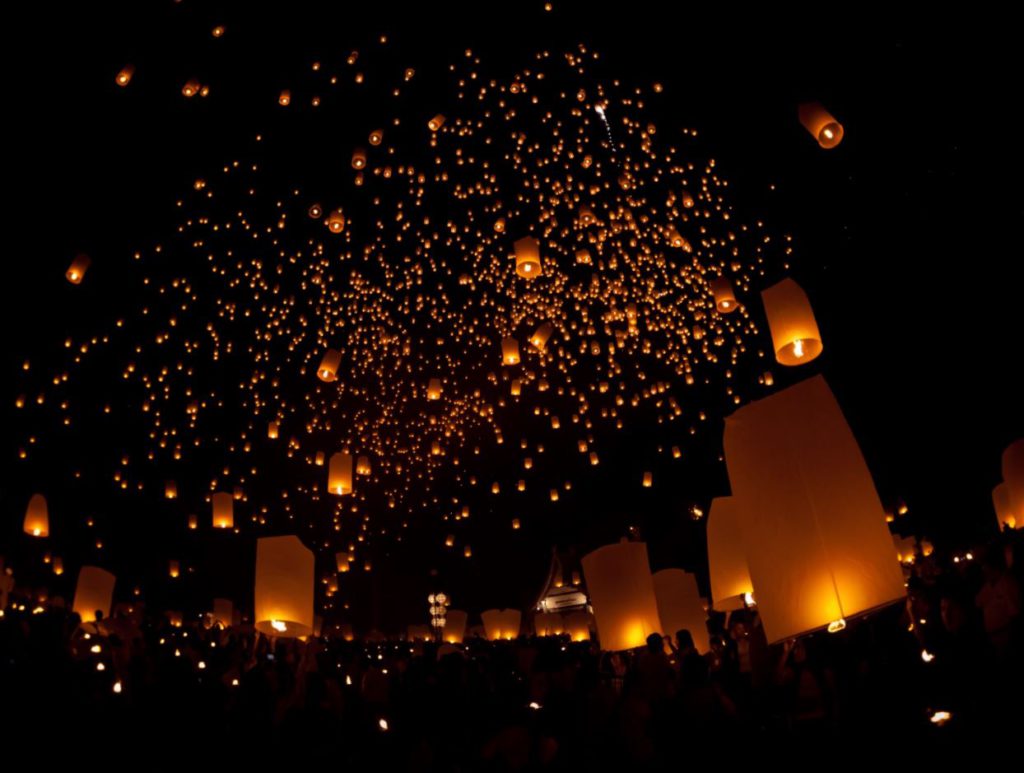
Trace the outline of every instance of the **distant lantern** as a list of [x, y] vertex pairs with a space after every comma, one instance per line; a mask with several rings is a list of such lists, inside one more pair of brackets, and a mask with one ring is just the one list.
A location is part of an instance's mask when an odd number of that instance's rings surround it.
[[588, 249], [579, 249], [575, 251], [576, 262], [581, 265], [592, 265], [592, 256]]
[[323, 466], [326, 458], [324, 451], [317, 451], [314, 457], [314, 464], [317, 466]]
[[686, 191], [682, 191], [681, 196], [681, 201], [685, 209], [686, 208], [693, 208], [695, 204], [694, 197], [690, 193]]
[[313, 631], [314, 623], [313, 603], [314, 589], [314, 553], [304, 546], [297, 536], [287, 535], [257, 539], [254, 603], [255, 609], [255, 628], [268, 636], [289, 637], [309, 636]]
[[568, 634], [571, 640], [575, 642], [588, 641], [591, 637], [592, 618], [587, 612], [573, 612], [565, 616], [563, 625], [564, 629], [564, 633]]
[[180, 576], [180, 565], [179, 561], [175, 560], [170, 560], [168, 567], [168, 573], [170, 578], [175, 579]]
[[291, 101], [291, 91], [286, 89], [281, 91], [279, 95], [278, 100], [279, 105], [284, 106], [290, 105]]
[[341, 209], [331, 212], [326, 221], [328, 229], [333, 233], [337, 234], [342, 232], [344, 230], [346, 223], [346, 219]]
[[91, 260], [87, 254], [78, 254], [72, 261], [66, 272], [66, 277], [69, 282], [76, 285], [81, 284], [86, 272], [91, 264]]
[[352, 169], [360, 170], [366, 168], [367, 160], [366, 151], [362, 148], [356, 148], [353, 152], [351, 160]]
[[647, 471], [643, 473], [643, 477], [642, 481], [643, 487], [652, 487], [653, 483], [653, 475], [651, 471]]
[[504, 218], [498, 218], [494, 223], [494, 230], [498, 233], [504, 233], [506, 225]]
[[1001, 458], [1001, 469], [1004, 482], [1008, 490], [1010, 507], [1015, 516], [1018, 526], [1024, 526], [1024, 472], [1024, 438], [1016, 440], [1007, 447]]
[[225, 628], [230, 627], [234, 621], [234, 606], [232, 600], [221, 598], [213, 598], [213, 610], [211, 616], [214, 622]]
[[194, 96], [199, 93], [202, 87], [198, 80], [190, 79], [183, 85], [182, 90], [183, 97], [191, 98]]
[[817, 141], [822, 148], [829, 149], [836, 147], [842, 140], [844, 133], [842, 125], [818, 102], [801, 103], [798, 110], [799, 120], [807, 130]]
[[534, 332], [530, 339], [531, 345], [538, 349], [544, 349], [553, 331], [552, 323], [546, 322], [540, 325]]
[[652, 578], [663, 635], [674, 638], [677, 632], [685, 629], [691, 633], [696, 650], [702, 654], [709, 650], [708, 635], [706, 621], [707, 617], [694, 575], [677, 568], [656, 571]]
[[348, 552], [342, 551], [336, 553], [336, 564], [338, 572], [348, 572], [349, 560]]
[[42, 494], [36, 493], [30, 499], [26, 511], [23, 527], [26, 534], [36, 537], [49, 537], [48, 505], [46, 499]]
[[602, 649], [610, 651], [626, 650], [645, 645], [647, 636], [662, 631], [645, 543], [623, 541], [602, 547], [583, 557], [582, 566], [595, 617], [598, 635]]
[[521, 522], [519, 518], [513, 518], [512, 521], [512, 529], [515, 530], [519, 530], [521, 527]]
[[328, 488], [331, 493], [341, 496], [351, 494], [353, 490], [353, 460], [351, 454], [340, 452], [332, 455], [329, 460], [328, 479]]
[[187, 525], [189, 530], [196, 530], [198, 527], [198, 516], [194, 514], [189, 514], [187, 521]]
[[431, 378], [428, 384], [427, 393], [427, 400], [439, 400], [442, 392], [442, 386], [440, 378]]
[[740, 507], [738, 515], [757, 603], [769, 644], [816, 630], [843, 628], [847, 618], [902, 600], [906, 592], [882, 506], [858, 444], [824, 378], [817, 376], [739, 409], [725, 421], [724, 445], [726, 462], [734, 496], [744, 503], [757, 502], [757, 507]]
[[686, 239], [674, 228], [670, 228], [668, 233], [669, 235], [669, 241], [672, 247], [679, 248], [688, 253], [692, 251], [692, 247], [687, 239]]
[[727, 277], [718, 277], [712, 281], [711, 286], [712, 291], [715, 301], [717, 310], [722, 313], [732, 313], [738, 306], [731, 283]]
[[130, 83], [135, 71], [134, 65], [128, 64], [119, 71], [115, 79], [118, 86], [125, 87]]
[[596, 222], [596, 218], [592, 210], [589, 206], [582, 206], [579, 210], [579, 221], [582, 226], [587, 227], [595, 223]]
[[378, 129], [370, 132], [369, 136], [368, 141], [371, 146], [378, 146], [381, 144], [383, 137], [383, 131]]
[[63, 563], [62, 558], [58, 556], [54, 556], [52, 560], [52, 568], [55, 575], [62, 575], [64, 571]]
[[463, 552], [465, 558], [471, 558], [473, 554], [472, 549], [470, 545], [465, 545]]
[[514, 244], [514, 248], [516, 263], [516, 271], [519, 276], [526, 278], [533, 278], [542, 274], [542, 268], [540, 258], [540, 248], [538, 239], [528, 236], [517, 240]]
[[213, 524], [213, 528], [229, 529], [233, 528], [234, 524], [233, 515], [234, 499], [231, 493], [224, 492], [219, 492], [212, 495]]
[[314, 203], [309, 207], [308, 212], [309, 217], [315, 220], [320, 218], [323, 214], [323, 209], [319, 203]]
[[511, 640], [519, 636], [521, 624], [521, 612], [517, 609], [493, 609], [482, 612], [481, 616], [487, 639], [494, 641], [499, 640]]
[[445, 642], [452, 644], [459, 644], [463, 642], [469, 615], [465, 611], [454, 609], [448, 609], [445, 613], [445, 624], [442, 630], [442, 637]]
[[356, 464], [356, 474], [364, 476], [370, 475], [372, 472], [372, 467], [369, 458], [365, 454], [358, 457]]
[[993, 504], [1000, 530], [1006, 527], [1012, 529], [1017, 528], [1019, 522], [1024, 526], [1024, 518], [1019, 517], [1019, 514], [1013, 510], [1011, 503], [1009, 487], [1006, 482], [1002, 482], [993, 489], [992, 494]]
[[78, 614], [83, 623], [92, 623], [97, 621], [97, 611], [105, 618], [109, 617], [115, 583], [115, 576], [106, 570], [92, 566], [83, 566], [79, 573], [73, 604], [73, 612]]
[[813, 361], [822, 351], [823, 347], [820, 335], [810, 303], [803, 289], [792, 280], [788, 278], [762, 291], [762, 297], [770, 329], [777, 360], [781, 365], [794, 366]]
[[893, 535], [893, 544], [896, 551], [897, 560], [902, 564], [907, 565], [911, 564], [915, 561], [916, 553], [916, 541], [914, 537], [901, 537], [897, 535]]
[[336, 380], [337, 376], [337, 371], [340, 366], [341, 360], [341, 352], [335, 349], [327, 349], [322, 358], [317, 373], [318, 377], [325, 382], [332, 382]]
[[438, 114], [431, 118], [428, 122], [428, 128], [433, 132], [437, 132], [443, 125], [445, 121], [445, 116], [442, 114]]
[[167, 480], [165, 483], [165, 498], [171, 500], [176, 499], [178, 495], [176, 482], [173, 480]]
[[515, 365], [519, 364], [520, 360], [519, 346], [516, 338], [509, 336], [502, 339], [502, 357], [504, 365]]
[[513, 396], [519, 396], [521, 393], [521, 380], [517, 378], [511, 381], [510, 386], [510, 394]]
[[541, 612], [534, 615], [534, 631], [536, 636], [541, 637], [550, 637], [559, 636], [564, 632], [563, 619], [560, 614], [552, 612]]
[[754, 593], [740, 527], [739, 502], [735, 497], [721, 497], [713, 500], [707, 522], [707, 550], [712, 606], [715, 611], [730, 611], [742, 609]]

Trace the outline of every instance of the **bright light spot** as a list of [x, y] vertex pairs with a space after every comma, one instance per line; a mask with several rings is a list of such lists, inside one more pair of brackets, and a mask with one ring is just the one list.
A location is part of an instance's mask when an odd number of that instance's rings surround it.
[[286, 624], [282, 621], [276, 620], [272, 620], [271, 623], [272, 628], [277, 631], [283, 632], [287, 630]]
[[541, 705], [537, 702], [533, 701], [528, 704], [530, 709], [537, 710], [541, 709]]
[[753, 606], [755, 603], [754, 599], [753, 594], [748, 592], [743, 594], [743, 600], [745, 605], [749, 606]]
[[831, 139], [835, 136], [834, 135], [833, 131], [829, 128], [824, 128], [823, 133], [826, 139]]
[[840, 619], [830, 622], [827, 629], [829, 633], [835, 633], [844, 630], [846, 627], [846, 623], [845, 619], [841, 618]]
[[926, 650], [922, 650], [921, 654], [921, 658], [924, 663], [930, 663], [935, 660], [935, 656], [931, 653]]
[[101, 651], [101, 645], [97, 644], [95, 644], [89, 649], [93, 653], [100, 653]]
[[204, 661], [199, 661], [198, 666], [199, 670], [203, 670], [207, 667]]
[[793, 350], [794, 356], [801, 359], [804, 355], [803, 341], [801, 339], [797, 339], [793, 344]]
[[382, 731], [386, 731], [390, 728], [387, 721], [385, 718], [381, 718], [378, 723], [379, 726]]
[[350, 675], [346, 675], [345, 679], [345, 683], [348, 687], [352, 685], [352, 679]]
[[930, 721], [937, 726], [942, 726], [952, 718], [952, 714], [947, 711], [934, 711], [930, 718]]
[[235, 679], [232, 679], [231, 684], [234, 688], [235, 687], [239, 686], [239, 681], [237, 678], [233, 678]]
[[122, 691], [122, 684], [120, 679], [113, 684], [113, 692], [119, 695]]
[[100, 672], [105, 671], [105, 665], [101, 662], [97, 663], [96, 670]]

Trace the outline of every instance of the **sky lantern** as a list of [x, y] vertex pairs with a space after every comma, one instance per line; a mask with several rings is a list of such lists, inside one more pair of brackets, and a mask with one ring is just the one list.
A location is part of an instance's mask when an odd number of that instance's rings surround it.
[[440, 399], [442, 391], [442, 386], [440, 378], [431, 378], [428, 384], [427, 393], [427, 399], [432, 401]]
[[903, 599], [905, 595], [903, 579], [893, 548], [883, 509], [861, 451], [829, 387], [819, 375], [741, 408], [725, 421], [724, 450], [733, 493], [741, 502], [757, 502], [757, 507], [740, 507], [737, 512], [758, 607], [770, 644], [826, 627], [832, 631], [844, 628], [846, 619]]
[[803, 289], [792, 279], [788, 278], [762, 291], [762, 297], [770, 329], [777, 360], [780, 364], [791, 366], [801, 365], [811, 361], [821, 354], [823, 348], [821, 338], [810, 303]]
[[127, 64], [116, 74], [115, 81], [119, 87], [125, 87], [130, 83], [135, 71], [135, 67], [131, 64]]
[[182, 95], [187, 98], [191, 98], [198, 94], [202, 87], [199, 81], [195, 79], [190, 79], [182, 86]]
[[341, 359], [341, 353], [335, 349], [327, 349], [321, 360], [317, 373], [320, 380], [328, 383], [336, 380], [337, 376], [337, 371], [340, 365]]
[[254, 603], [256, 629], [267, 636], [296, 637], [311, 635], [314, 625], [313, 607], [315, 562], [313, 552], [304, 546], [296, 535], [277, 536], [257, 539]]
[[896, 551], [897, 560], [900, 564], [907, 565], [913, 564], [916, 557], [916, 541], [914, 537], [902, 537], [898, 535], [893, 535], [893, 545]]
[[356, 465], [356, 474], [364, 476], [370, 475], [372, 472], [372, 466], [367, 455], [360, 455], [357, 460]]
[[549, 322], [543, 322], [534, 332], [530, 339], [531, 345], [538, 349], [544, 349], [553, 331], [553, 325]]
[[1013, 529], [1017, 528], [1019, 522], [1024, 524], [1024, 519], [1019, 518], [1018, 513], [1013, 510], [1011, 503], [1009, 487], [1006, 482], [1002, 482], [993, 489], [992, 494], [993, 505], [1000, 529], [1007, 528]]
[[539, 612], [534, 615], [534, 631], [536, 636], [541, 637], [552, 637], [561, 635], [564, 630], [562, 616], [555, 612]]
[[567, 614], [564, 619], [564, 632], [569, 635], [570, 639], [575, 642], [589, 641], [591, 637], [591, 627], [592, 621], [589, 613], [578, 611]]
[[433, 132], [437, 132], [444, 124], [445, 120], [445, 116], [439, 113], [428, 121], [428, 128]]
[[344, 452], [334, 453], [330, 458], [328, 468], [328, 490], [333, 494], [340, 496], [351, 494], [353, 490], [353, 460], [351, 454]]
[[367, 163], [367, 158], [365, 149], [361, 148], [356, 148], [353, 152], [351, 160], [352, 169], [360, 170], [365, 168]]
[[180, 576], [180, 562], [176, 560], [170, 560], [168, 567], [168, 573], [170, 578], [175, 579]]
[[198, 516], [194, 514], [189, 514], [187, 520], [187, 526], [189, 530], [194, 530], [198, 529]]
[[1024, 438], [1016, 440], [1007, 447], [1002, 456], [1001, 465], [1003, 480], [1007, 487], [1010, 509], [1015, 515], [1018, 527], [1023, 526], [1024, 516]]
[[652, 487], [653, 483], [653, 473], [649, 471], [644, 471], [642, 479], [642, 483], [643, 487]]
[[442, 637], [445, 642], [452, 644], [461, 644], [464, 639], [468, 620], [468, 616], [465, 611], [454, 609], [448, 609], [445, 613], [445, 624], [442, 630]]
[[844, 133], [842, 125], [818, 102], [808, 102], [800, 105], [798, 110], [799, 120], [807, 130], [817, 141], [822, 148], [829, 149], [836, 147], [841, 141]]
[[92, 566], [83, 566], [79, 573], [73, 604], [73, 612], [79, 615], [82, 623], [94, 623], [97, 618], [96, 613], [100, 612], [104, 618], [109, 617], [115, 583], [115, 576], [106, 570]]
[[234, 499], [231, 493], [223, 492], [217, 492], [212, 495], [213, 524], [213, 528], [230, 529], [234, 527], [233, 516]]
[[291, 101], [291, 93], [289, 89], [284, 89], [279, 93], [278, 102], [279, 106], [286, 106], [290, 105]]
[[267, 425], [267, 435], [268, 439], [277, 439], [279, 436], [279, 426], [278, 422], [274, 421], [269, 421]]
[[368, 138], [368, 141], [371, 146], [378, 146], [381, 144], [383, 137], [383, 131], [379, 129], [371, 131]]
[[517, 240], [514, 244], [514, 248], [516, 263], [516, 273], [521, 277], [531, 279], [541, 275], [542, 269], [540, 258], [540, 247], [537, 238], [527, 236]]
[[691, 633], [696, 649], [702, 654], [707, 652], [709, 648], [706, 621], [707, 617], [694, 575], [677, 568], [662, 570], [653, 574], [652, 581], [657, 602], [658, 614], [662, 624], [662, 633], [674, 640], [677, 632], [685, 629]]
[[517, 365], [520, 361], [520, 355], [518, 342], [515, 337], [509, 336], [502, 339], [502, 357], [504, 365]]
[[732, 285], [728, 278], [719, 276], [711, 282], [711, 288], [715, 301], [717, 310], [722, 313], [731, 313], [737, 308], [738, 304], [736, 300]]
[[335, 554], [337, 571], [342, 572], [347, 572], [349, 568], [349, 554], [345, 551], [340, 551]]
[[648, 560], [646, 543], [624, 541], [597, 549], [582, 558], [582, 564], [586, 585], [593, 607], [598, 636], [603, 650], [618, 651], [644, 646], [648, 635], [662, 631]]
[[338, 234], [344, 231], [346, 223], [346, 219], [341, 209], [337, 209], [329, 214], [326, 222], [327, 226], [331, 233]]
[[27, 506], [23, 527], [26, 534], [35, 537], [49, 537], [48, 503], [46, 499], [42, 494], [36, 493], [31, 497]]
[[746, 552], [740, 527], [739, 504], [735, 497], [720, 497], [713, 499], [707, 522], [707, 548], [712, 606], [716, 611], [730, 611], [744, 608], [754, 591], [747, 562]]
[[493, 609], [482, 612], [481, 616], [487, 639], [492, 641], [503, 640], [512, 640], [519, 636], [521, 624], [521, 612], [517, 609]]
[[88, 255], [81, 253], [74, 258], [66, 272], [66, 277], [69, 282], [76, 285], [81, 284], [86, 272], [91, 264], [91, 260]]
[[176, 482], [173, 480], [167, 480], [165, 483], [165, 498], [171, 500], [176, 499], [178, 495], [177, 486]]
[[233, 623], [234, 613], [234, 606], [231, 600], [223, 598], [213, 598], [213, 609], [211, 615], [214, 622], [224, 628], [230, 627]]

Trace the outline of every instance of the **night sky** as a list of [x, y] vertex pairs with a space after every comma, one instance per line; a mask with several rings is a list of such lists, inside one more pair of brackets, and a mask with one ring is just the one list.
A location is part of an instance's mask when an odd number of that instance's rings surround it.
[[[796, 253], [791, 273], [810, 296], [826, 348], [821, 358], [793, 372], [771, 363], [777, 387], [823, 372], [844, 409], [887, 507], [903, 498], [911, 510], [898, 527], [952, 548], [987, 538], [997, 527], [990, 500], [1003, 448], [1024, 432], [1021, 385], [1021, 149], [1013, 138], [1019, 67], [1009, 23], [992, 18], [903, 14], [817, 6], [803, 14], [736, 7], [666, 10], [662, 4], [634, 2], [612, 11], [581, 3], [515, 3], [499, 17], [491, 4], [421, 4], [397, 10], [384, 4], [185, 2], [20, 7], [11, 21], [7, 63], [8, 155], [4, 316], [0, 551], [22, 579], [70, 596], [78, 565], [97, 562], [118, 574], [118, 599], [138, 585], [153, 603], [199, 611], [217, 594], [249, 604], [255, 536], [289, 532], [273, 519], [258, 529], [236, 515], [241, 534], [211, 533], [208, 505], [198, 499], [220, 462], [212, 452], [193, 461], [199, 483], [188, 492], [187, 472], [143, 467], [147, 492], [120, 497], [105, 479], [71, 479], [71, 470], [143, 448], [146, 430], [127, 405], [107, 424], [89, 424], [64, 442], [55, 405], [15, 410], [15, 396], [41, 391], [39, 379], [63, 361], [65, 337], [92, 336], [140, 306], [140, 282], [152, 271], [131, 256], [170, 239], [181, 215], [174, 203], [233, 158], [258, 158], [275, 187], [328, 191], [370, 126], [395, 112], [382, 88], [368, 88], [316, 110], [280, 108], [276, 96], [286, 87], [308, 102], [311, 61], [342, 72], [349, 51], [366, 52], [359, 64], [370, 80], [397, 64], [416, 68], [415, 84], [398, 112], [412, 124], [450, 109], [446, 67], [470, 47], [488, 72], [507, 75], [540, 50], [566, 51], [581, 43], [601, 54], [595, 77], [664, 90], [647, 115], [673, 141], [683, 126], [699, 130], [691, 148], [729, 179], [729, 202], [748, 221], [763, 219], [774, 233], [792, 235]], [[691, 513], [729, 490], [720, 455], [721, 421], [731, 408], [709, 387], [686, 409], [707, 410], [708, 419], [679, 462], [658, 461], [653, 489], [639, 486], [643, 448], [672, 442], [662, 428], [640, 418], [603, 447], [599, 475], [566, 470], [574, 487], [556, 516], [538, 504], [514, 513], [500, 504], [473, 514], [471, 559], [441, 546], [447, 528], [433, 520], [412, 526], [402, 541], [374, 548], [372, 573], [355, 566], [341, 581], [337, 618], [391, 630], [423, 619], [426, 593], [442, 587], [467, 611], [535, 602], [554, 546], [581, 554], [636, 527], [649, 544], [652, 566], [705, 571], [704, 524]], [[845, 138], [835, 150], [821, 150], [797, 120], [797, 104], [818, 99], [844, 124]], [[103, 404], [121, 368], [102, 360], [71, 393], [83, 410]], [[43, 547], [20, 533], [25, 503], [37, 489], [48, 493], [52, 536]], [[93, 261], [80, 287], [63, 279], [68, 263], [82, 251]], [[207, 282], [195, 254], [181, 253], [174, 271]], [[63, 556], [67, 572], [55, 580], [38, 559], [47, 548]], [[208, 98], [183, 99], [180, 86], [192, 76], [211, 86]], [[167, 579], [167, 559], [178, 559], [193, 572], [174, 584]], [[137, 68], [128, 88], [118, 88], [113, 77], [129, 61]], [[34, 433], [44, 447], [23, 462], [17, 452]], [[162, 480], [177, 478], [182, 498], [164, 500]], [[509, 462], [509, 449], [482, 450], [498, 468]], [[270, 452], [260, 460], [292, 484], [293, 467], [275, 468]], [[333, 563], [334, 549], [318, 552], [318, 577]], [[252, 141], [259, 133], [273, 143], [269, 158]], [[189, 512], [200, 514], [199, 531], [184, 528]], [[524, 516], [522, 531], [508, 528], [513, 514]]]

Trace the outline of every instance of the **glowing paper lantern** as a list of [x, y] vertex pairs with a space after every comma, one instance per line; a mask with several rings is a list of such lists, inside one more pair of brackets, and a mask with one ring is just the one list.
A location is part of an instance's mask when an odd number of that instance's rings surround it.
[[846, 618], [898, 601], [905, 595], [902, 573], [895, 558], [882, 507], [860, 450], [825, 379], [817, 376], [744, 407], [725, 420], [724, 448], [733, 494], [742, 502], [757, 502], [757, 508], [741, 507], [738, 512], [758, 607], [770, 643], [826, 627], [841, 629]]
[[381, 144], [383, 137], [383, 130], [373, 130], [369, 135], [368, 141], [370, 145], [374, 146], [378, 146]]
[[291, 99], [291, 95], [290, 90], [285, 89], [280, 92], [278, 100], [279, 105], [284, 106], [290, 105]]
[[356, 464], [356, 474], [365, 476], [372, 474], [372, 466], [367, 456], [362, 455], [358, 457]]
[[513, 337], [505, 337], [502, 341], [502, 351], [503, 363], [506, 365], [514, 365], [519, 364], [520, 360], [519, 348], [517, 339]]
[[432, 378], [429, 382], [427, 392], [427, 400], [439, 400], [442, 392], [442, 386], [439, 378]]
[[91, 264], [91, 260], [88, 255], [82, 254], [78, 254], [72, 261], [66, 272], [66, 279], [71, 283], [77, 285], [81, 283], [84, 277], [86, 272]]
[[516, 271], [519, 276], [531, 279], [542, 274], [542, 268], [540, 260], [540, 247], [537, 239], [528, 236], [517, 240], [514, 244], [514, 248], [516, 263]]
[[331, 493], [341, 496], [351, 494], [353, 490], [353, 460], [351, 454], [340, 452], [332, 455], [329, 461], [328, 470], [328, 488]]
[[170, 578], [178, 578], [180, 575], [180, 565], [179, 561], [175, 560], [169, 560], [169, 570], [168, 570]]
[[233, 624], [234, 612], [233, 602], [231, 600], [222, 598], [213, 598], [213, 608], [212, 617], [214, 622], [226, 628]]
[[341, 209], [331, 212], [326, 221], [327, 227], [331, 232], [336, 234], [340, 233], [344, 230], [346, 223], [346, 219]]
[[353, 168], [359, 170], [365, 168], [367, 162], [366, 151], [361, 148], [356, 148], [353, 152], [351, 160], [351, 164]]
[[134, 74], [135, 69], [134, 65], [128, 64], [119, 71], [115, 79], [118, 86], [125, 87], [129, 84]]
[[725, 277], [718, 277], [711, 282], [711, 288], [715, 301], [717, 310], [722, 313], [732, 313], [738, 306], [732, 286], [731, 282]]
[[481, 616], [487, 638], [492, 641], [499, 640], [510, 640], [519, 636], [521, 622], [521, 612], [517, 609], [494, 609], [483, 612]]
[[534, 615], [534, 630], [536, 635], [540, 637], [551, 637], [561, 635], [564, 631], [562, 616], [558, 613], [542, 612]]
[[709, 650], [705, 608], [699, 592], [695, 576], [680, 569], [672, 568], [656, 572], [652, 578], [663, 635], [674, 638], [677, 631], [685, 629], [691, 633], [695, 647], [701, 654]]
[[46, 498], [41, 494], [37, 493], [31, 497], [27, 506], [23, 526], [25, 533], [35, 537], [49, 537], [48, 505]]
[[442, 114], [438, 114], [431, 118], [428, 122], [428, 128], [433, 132], [437, 132], [443, 125], [445, 121], [445, 116]]
[[822, 148], [829, 149], [836, 147], [841, 141], [844, 133], [842, 126], [818, 101], [800, 104], [798, 111], [800, 121], [807, 130], [817, 141]]
[[223, 492], [219, 492], [212, 495], [213, 524], [213, 528], [229, 529], [233, 528], [233, 505], [234, 499], [231, 493]]
[[1002, 455], [1001, 466], [1003, 481], [1007, 486], [1009, 498], [1009, 507], [1015, 516], [1018, 528], [1024, 525], [1024, 475], [1024, 437], [1010, 444]]
[[545, 322], [538, 327], [530, 338], [531, 345], [538, 349], [543, 349], [546, 345], [552, 333], [553, 328], [550, 322]]
[[567, 615], [564, 620], [564, 632], [568, 634], [571, 640], [575, 642], [586, 641], [590, 640], [591, 636], [591, 626], [592, 620], [590, 615], [585, 612], [574, 612]]
[[328, 349], [323, 356], [317, 372], [318, 377], [325, 382], [332, 382], [336, 380], [337, 376], [337, 371], [340, 365], [341, 359], [341, 355], [340, 351], [333, 349]]
[[278, 422], [274, 421], [269, 421], [267, 427], [267, 437], [270, 439], [277, 439], [279, 436], [279, 427]]
[[819, 356], [823, 348], [820, 334], [808, 299], [802, 288], [791, 279], [787, 278], [761, 292], [777, 360], [780, 364], [791, 366], [807, 363]]
[[745, 596], [753, 592], [740, 526], [739, 503], [733, 496], [713, 499], [707, 523], [707, 547], [711, 594], [714, 610], [729, 611], [743, 608]]
[[661, 627], [645, 543], [624, 541], [597, 549], [582, 559], [582, 566], [594, 613], [598, 635], [603, 650], [618, 651], [644, 646], [648, 635], [660, 632]]
[[280, 537], [258, 538], [257, 543], [255, 589], [255, 628], [268, 636], [291, 637], [309, 636], [314, 626], [313, 600], [314, 588], [314, 554], [304, 546], [297, 536], [289, 535]]
[[188, 529], [191, 530], [196, 530], [198, 527], [198, 517], [194, 514], [190, 514], [187, 521]]
[[175, 480], [167, 480], [165, 483], [165, 498], [170, 499], [177, 499], [177, 486]]
[[1013, 529], [1017, 528], [1019, 522], [1023, 520], [1019, 518], [1017, 513], [1012, 508], [1011, 503], [1009, 486], [1003, 481], [993, 489], [992, 495], [993, 504], [1000, 530], [1006, 527]]
[[104, 618], [109, 616], [116, 576], [100, 568], [92, 566], [83, 566], [80, 571], [73, 603], [73, 612], [77, 613], [83, 623], [91, 623], [97, 621], [96, 613], [100, 612]]
[[445, 624], [442, 637], [445, 642], [453, 644], [458, 644], [463, 642], [467, 625], [468, 616], [465, 611], [454, 609], [447, 609], [445, 617]]
[[896, 550], [897, 560], [902, 564], [912, 564], [916, 556], [916, 540], [912, 537], [901, 537], [897, 535], [893, 535], [893, 544]]

